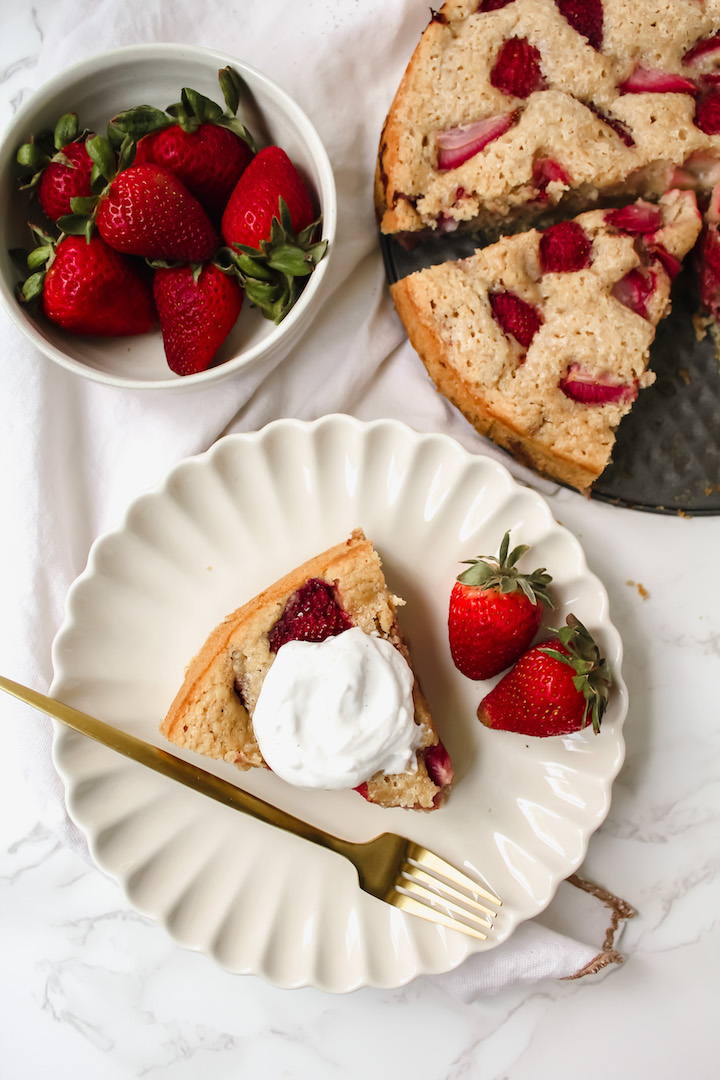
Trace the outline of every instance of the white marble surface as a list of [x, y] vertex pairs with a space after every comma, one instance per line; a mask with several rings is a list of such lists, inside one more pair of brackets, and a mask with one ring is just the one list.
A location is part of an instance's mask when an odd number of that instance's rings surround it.
[[[251, 977], [229, 976], [203, 957], [179, 949], [157, 928], [130, 908], [111, 881], [63, 845], [40, 822], [34, 793], [23, 787], [12, 742], [0, 758], [0, 1070], [7, 1080], [154, 1077], [183, 1078], [252, 1076], [321, 1080], [412, 1075], [431, 1080], [555, 1080], [560, 1077], [674, 1080], [682, 1074], [703, 1080], [717, 1075], [717, 1023], [720, 983], [720, 724], [716, 690], [720, 676], [720, 519], [656, 517], [607, 507], [564, 491], [549, 500], [558, 519], [581, 539], [591, 568], [608, 586], [612, 617], [624, 638], [631, 707], [626, 729], [628, 758], [616, 784], [610, 817], [592, 840], [582, 873], [624, 897], [639, 910], [621, 940], [626, 962], [599, 977], [509, 991], [464, 1006], [424, 979], [398, 991], [363, 990], [337, 998], [314, 990], [282, 991]], [[4, 125], [34, 85], [36, 60], [53, 4], [48, 0], [27, 9], [2, 0], [3, 32], [0, 42], [0, 122]]]

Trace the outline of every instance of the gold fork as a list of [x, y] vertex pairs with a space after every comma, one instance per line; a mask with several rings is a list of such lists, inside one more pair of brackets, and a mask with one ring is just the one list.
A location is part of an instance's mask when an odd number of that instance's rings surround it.
[[385, 833], [367, 842], [355, 843], [343, 840], [293, 816], [201, 768], [78, 710], [4, 677], [0, 676], [1, 689], [79, 732], [146, 766], [228, 806], [336, 852], [349, 860], [357, 870], [360, 887], [366, 892], [406, 912], [482, 940], [487, 937], [502, 900], [425, 847], [395, 833]]

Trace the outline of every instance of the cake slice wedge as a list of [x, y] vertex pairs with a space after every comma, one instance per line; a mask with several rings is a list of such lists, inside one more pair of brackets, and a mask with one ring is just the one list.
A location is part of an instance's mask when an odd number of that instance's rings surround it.
[[389, 774], [381, 772], [366, 777], [356, 788], [367, 800], [385, 807], [394, 806], [427, 810], [439, 807], [450, 790], [453, 775], [449, 757], [435, 730], [427, 703], [411, 665], [410, 656], [397, 619], [397, 605], [402, 602], [388, 591], [378, 553], [359, 528], [347, 539], [296, 568], [230, 614], [211, 634], [187, 668], [185, 679], [160, 728], [163, 735], [178, 746], [231, 763], [241, 769], [267, 767], [252, 721], [266, 679], [281, 649], [291, 641], [326, 641], [354, 628], [390, 643], [409, 667], [416, 746], [409, 766], [404, 772]]
[[701, 217], [693, 191], [675, 190], [664, 194], [656, 205], [642, 200], [618, 209], [590, 211], [541, 231], [535, 229], [502, 239], [465, 259], [446, 262], [415, 272], [390, 286], [394, 302], [412, 343], [439, 390], [464, 414], [476, 429], [542, 473], [586, 492], [609, 464], [617, 426], [631, 408], [639, 390], [655, 380], [647, 365], [657, 323], [669, 311], [671, 282], [700, 233]]

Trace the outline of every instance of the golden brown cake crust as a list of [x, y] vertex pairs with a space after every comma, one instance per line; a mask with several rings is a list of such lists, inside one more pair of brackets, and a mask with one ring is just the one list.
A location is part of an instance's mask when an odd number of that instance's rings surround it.
[[509, 451], [518, 460], [544, 474], [549, 475], [582, 491], [588, 490], [597, 475], [597, 471], [538, 446], [532, 438], [512, 424], [509, 418], [493, 411], [474, 386], [448, 359], [447, 350], [436, 323], [429, 319], [427, 309], [418, 303], [409, 277], [389, 287], [400, 318], [408, 330], [410, 339], [438, 390], [459, 410], [478, 432]]
[[[338, 600], [354, 624], [367, 633], [376, 632], [390, 641], [411, 662], [397, 620], [396, 599], [388, 592], [379, 557], [372, 544], [358, 528], [349, 538], [297, 567], [227, 616], [212, 632], [187, 668], [185, 680], [173, 701], [160, 728], [162, 734], [177, 745], [233, 764], [242, 769], [266, 766], [253, 731], [251, 716], [265, 675], [273, 660], [267, 635], [282, 614], [288, 599], [310, 579], [324, 580], [335, 586]], [[428, 809], [439, 803], [440, 789], [429, 777], [421, 750], [439, 743], [427, 704], [416, 677], [413, 690], [415, 718], [423, 733], [416, 774], [391, 777], [379, 774], [368, 781], [368, 797], [382, 805], [418, 806]]]

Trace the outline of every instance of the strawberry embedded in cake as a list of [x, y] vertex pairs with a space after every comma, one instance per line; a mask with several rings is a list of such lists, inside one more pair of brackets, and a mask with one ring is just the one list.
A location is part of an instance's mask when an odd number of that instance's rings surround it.
[[173, 743], [242, 768], [267, 767], [298, 786], [329, 788], [353, 787], [366, 799], [379, 805], [431, 810], [441, 805], [454, 779], [449, 755], [437, 736], [426, 701], [415, 676], [397, 618], [397, 599], [388, 592], [379, 556], [359, 529], [347, 540], [303, 564], [231, 614], [211, 634], [188, 668], [185, 679], [160, 729]]
[[671, 282], [700, 233], [701, 221], [694, 192], [676, 190], [664, 194], [656, 205], [643, 200], [612, 210], [593, 210], [540, 231], [535, 229], [502, 239], [466, 259], [447, 262], [413, 273], [390, 287], [411, 342], [440, 390], [478, 430], [542, 473], [587, 491], [609, 463], [617, 426], [642, 389], [655, 379], [646, 366], [657, 323], [669, 310]]
[[568, 215], [617, 198], [654, 198], [678, 184], [674, 174], [704, 155], [720, 156], [720, 4], [711, 0], [448, 0], [432, 17], [410, 61], [390, 110], [381, 136], [375, 182], [375, 205], [382, 232], [389, 234], [452, 230], [467, 225], [506, 232], [510, 220], [528, 221], [560, 204]]
[[[697, 155], [681, 169], [676, 170], [675, 180], [684, 187], [696, 191], [703, 208], [703, 226], [700, 237], [692, 253], [692, 261], [697, 281], [700, 309], [695, 319], [695, 328], [699, 338], [709, 330], [714, 340], [716, 356], [720, 356], [720, 159], [710, 154]], [[720, 56], [720, 44], [716, 50]]]

